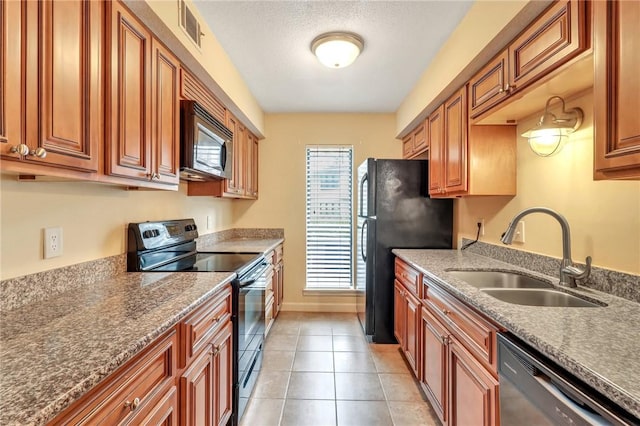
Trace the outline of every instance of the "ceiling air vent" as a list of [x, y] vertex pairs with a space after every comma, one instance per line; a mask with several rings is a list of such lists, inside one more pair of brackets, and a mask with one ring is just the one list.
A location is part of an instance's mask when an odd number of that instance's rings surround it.
[[192, 11], [189, 5], [183, 0], [179, 0], [180, 8], [180, 24], [181, 28], [185, 31], [191, 40], [199, 47], [201, 47], [201, 39], [203, 35], [200, 29], [200, 24], [195, 16]]

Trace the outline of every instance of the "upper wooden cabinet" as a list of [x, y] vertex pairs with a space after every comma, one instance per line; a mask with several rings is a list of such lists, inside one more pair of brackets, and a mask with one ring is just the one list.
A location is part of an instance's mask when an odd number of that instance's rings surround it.
[[201, 105], [215, 118], [222, 123], [225, 123], [226, 117], [226, 109], [222, 103], [194, 76], [190, 72], [183, 68], [180, 70], [180, 94], [183, 99], [196, 101]]
[[407, 159], [410, 158], [426, 158], [426, 152], [429, 147], [429, 141], [427, 129], [428, 123], [426, 120], [415, 127], [403, 140], [403, 158]]
[[500, 102], [509, 95], [508, 56], [508, 50], [505, 50], [485, 66], [469, 81], [469, 117], [474, 118]]
[[247, 130], [246, 162], [246, 196], [252, 198], [258, 198], [258, 150], [259, 146], [257, 137]]
[[611, 0], [604, 2], [594, 2], [594, 53], [595, 57], [594, 104], [595, 148], [594, 160], [595, 164], [595, 179], [640, 179], [640, 121], [638, 117], [640, 109], [640, 31], [638, 19], [640, 15], [640, 2]]
[[[500, 53], [474, 75], [469, 81], [469, 115], [473, 122], [494, 123], [505, 123], [505, 118], [513, 120], [528, 116], [539, 110], [538, 98], [546, 99], [552, 94], [566, 96], [589, 87], [592, 83], [592, 79], [583, 69], [587, 64], [580, 64], [575, 76], [561, 76], [562, 72], [568, 68], [564, 66], [580, 56], [590, 47], [590, 2], [582, 0], [564, 0], [555, 2], [550, 6]], [[546, 82], [554, 78], [560, 78], [543, 93], [535, 95], [536, 101], [528, 102], [521, 96], [537, 87], [534, 83], [542, 81]], [[506, 104], [510, 105], [510, 115], [505, 108], [505, 114], [494, 114], [496, 109], [502, 109]]]
[[153, 38], [151, 33], [120, 3], [114, 1], [111, 5], [109, 32], [107, 37], [110, 56], [108, 86], [109, 121], [107, 125], [106, 164], [105, 170], [107, 175], [139, 181], [139, 185], [156, 187], [160, 184], [171, 184], [177, 190], [179, 162], [179, 112], [178, 77], [179, 64], [176, 59]]
[[[0, 9], [2, 24], [2, 69], [0, 118], [0, 147], [3, 160], [3, 169], [36, 174], [66, 175], [62, 170], [89, 172], [98, 172], [99, 148], [103, 140], [102, 39], [104, 4], [100, 2], [72, 1], [58, 2], [40, 1], [36, 2], [2, 2]], [[13, 149], [20, 144], [26, 145], [22, 155]]]
[[429, 156], [429, 192], [432, 197], [457, 197], [471, 195], [516, 195], [516, 126], [487, 125], [483, 126], [469, 126], [467, 106], [467, 89], [465, 85], [431, 114], [428, 120], [430, 145]]
[[588, 4], [585, 0], [561, 0], [555, 2], [542, 14], [522, 33], [509, 44], [509, 90], [514, 91], [520, 90], [576, 56], [588, 48], [589, 41], [587, 12]]

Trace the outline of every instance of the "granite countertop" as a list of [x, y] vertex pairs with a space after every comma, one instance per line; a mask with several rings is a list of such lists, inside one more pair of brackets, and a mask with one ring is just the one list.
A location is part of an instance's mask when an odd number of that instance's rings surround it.
[[637, 335], [640, 328], [640, 304], [584, 287], [568, 291], [606, 303], [607, 307], [587, 308], [536, 307], [506, 303], [490, 296], [448, 273], [448, 269], [516, 271], [557, 284], [558, 279], [476, 254], [455, 250], [422, 250], [396, 249], [392, 252], [423, 272], [429, 278], [433, 279], [459, 298], [482, 312], [512, 333], [575, 375], [640, 419], [640, 340]]
[[235, 273], [123, 273], [112, 278], [3, 313], [0, 319], [0, 388], [2, 396], [0, 403], [0, 424], [44, 424], [132, 357], [204, 301], [212, 294], [235, 277]]
[[285, 240], [281, 238], [233, 238], [222, 241], [208, 242], [203, 238], [197, 243], [197, 251], [209, 252], [257, 252], [266, 253], [274, 249]]

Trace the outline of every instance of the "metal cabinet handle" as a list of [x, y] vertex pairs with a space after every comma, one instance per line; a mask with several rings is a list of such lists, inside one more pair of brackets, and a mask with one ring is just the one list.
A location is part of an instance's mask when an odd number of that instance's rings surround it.
[[220, 353], [220, 347], [221, 349], [220, 345], [218, 345], [213, 348], [213, 350], [212, 355], [214, 356], [218, 355], [219, 351]]
[[151, 181], [155, 179], [159, 180], [160, 179], [160, 175], [158, 173], [154, 172], [152, 173], [147, 174], [149, 181]]
[[445, 315], [449, 315], [451, 312], [446, 309], [442, 309], [442, 313]]
[[123, 405], [131, 410], [129, 411], [133, 411], [137, 409], [140, 404], [140, 399], [138, 398], [136, 398], [132, 401], [126, 401]]
[[29, 147], [25, 144], [20, 144], [13, 146], [9, 149], [11, 153], [15, 153], [21, 156], [25, 156], [29, 154], [31, 152], [30, 151]]
[[44, 158], [47, 156], [47, 152], [45, 148], [39, 147], [34, 150], [30, 150], [28, 154], [29, 155], [34, 156], [38, 158]]

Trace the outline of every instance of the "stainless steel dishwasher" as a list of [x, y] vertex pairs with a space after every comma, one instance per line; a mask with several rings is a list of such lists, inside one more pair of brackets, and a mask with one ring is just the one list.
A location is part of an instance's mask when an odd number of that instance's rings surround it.
[[563, 370], [511, 335], [501, 334], [498, 337], [498, 370], [500, 382], [500, 412], [501, 426], [573, 425], [639, 425], [640, 421], [588, 387], [570, 374]]

